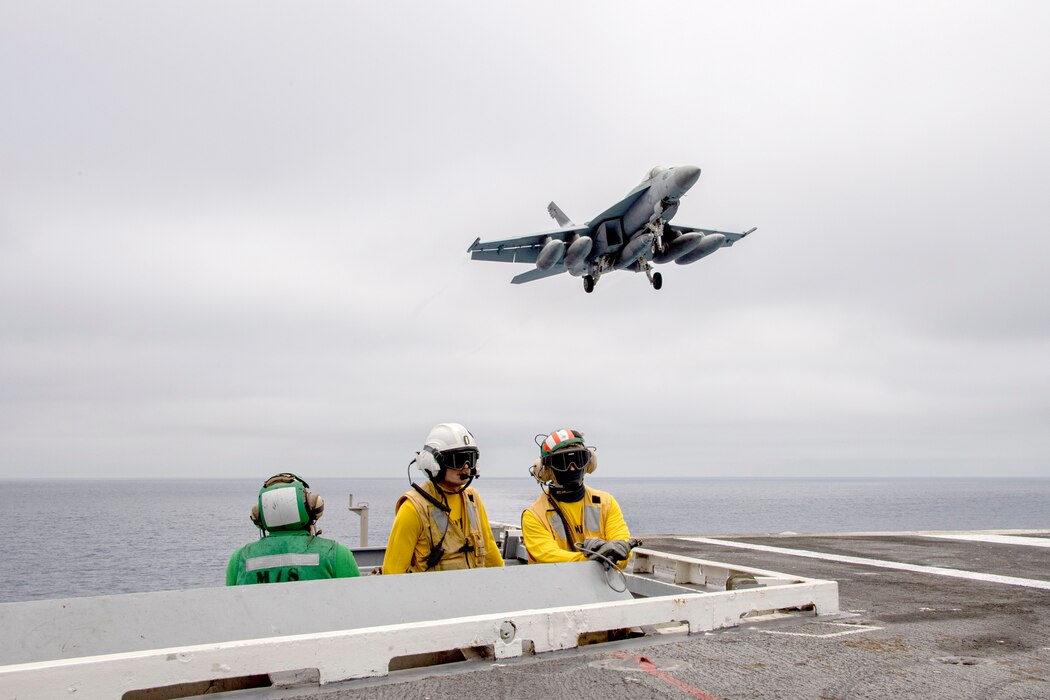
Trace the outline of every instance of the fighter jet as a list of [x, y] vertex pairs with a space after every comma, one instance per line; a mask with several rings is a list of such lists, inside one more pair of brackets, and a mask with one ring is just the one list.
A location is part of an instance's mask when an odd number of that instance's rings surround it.
[[548, 206], [548, 212], [560, 227], [554, 230], [505, 240], [482, 242], [478, 237], [467, 250], [473, 260], [531, 263], [535, 268], [511, 278], [512, 284], [521, 284], [567, 272], [574, 277], [583, 277], [584, 292], [591, 293], [602, 275], [613, 270], [644, 272], [653, 288], [659, 290], [662, 286], [662, 274], [653, 270], [653, 265], [674, 262], [680, 265], [693, 263], [722, 248], [728, 247], [757, 229], [740, 232], [721, 231], [669, 224], [678, 209], [681, 199], [697, 181], [701, 172], [698, 167], [689, 165], [668, 168], [658, 166], [651, 169], [645, 179], [624, 198], [585, 224], [575, 225], [553, 201]]

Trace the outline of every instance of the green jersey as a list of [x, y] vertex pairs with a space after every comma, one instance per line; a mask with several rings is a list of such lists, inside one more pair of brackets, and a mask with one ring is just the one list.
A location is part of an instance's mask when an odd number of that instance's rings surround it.
[[310, 535], [306, 530], [270, 532], [266, 537], [240, 548], [233, 553], [227, 567], [226, 586], [350, 577], [360, 576], [356, 561], [347, 547], [330, 539]]

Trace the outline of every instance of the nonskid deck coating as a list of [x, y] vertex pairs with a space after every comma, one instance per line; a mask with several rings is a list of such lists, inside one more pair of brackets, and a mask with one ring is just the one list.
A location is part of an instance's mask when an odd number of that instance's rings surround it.
[[[717, 537], [727, 545], [693, 542], [681, 537], [645, 537], [647, 546], [697, 557], [838, 581], [843, 618], [832, 620], [803, 617], [782, 618], [692, 637], [647, 638], [501, 662], [475, 661], [390, 675], [383, 679], [344, 682], [320, 689], [242, 691], [231, 696], [257, 698], [447, 698], [480, 697], [516, 698], [556, 697], [593, 698], [1041, 698], [1050, 697], [1050, 590], [802, 557], [783, 552], [768, 552], [732, 547], [732, 541], [796, 550], [923, 564], [919, 551], [942, 567], [979, 573], [1016, 572], [1012, 575], [1050, 583], [1050, 548], [1006, 542], [932, 538], [929, 533], [867, 533], [860, 535], [842, 534]], [[1033, 531], [1008, 535], [1047, 538], [1050, 531]]]

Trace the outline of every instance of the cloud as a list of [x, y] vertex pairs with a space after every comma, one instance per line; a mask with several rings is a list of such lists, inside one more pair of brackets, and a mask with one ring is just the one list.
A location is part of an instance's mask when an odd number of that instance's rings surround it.
[[[641, 15], [634, 6], [537, 3], [516, 9], [463, 2], [431, 8], [187, 4], [144, 10], [106, 2], [57, 15], [46, 3], [0, 10], [0, 82], [19, 97], [0, 115], [5, 171], [0, 230], [0, 475], [254, 475], [296, 465], [333, 477], [398, 475], [434, 422], [460, 420], [479, 436], [489, 475], [522, 475], [535, 451], [532, 435], [566, 425], [582, 428], [602, 451], [602, 470], [611, 475], [1041, 474], [1045, 471], [1050, 293], [1042, 268], [1050, 250], [1045, 228], [1050, 99], [1041, 90], [1048, 10], [1033, 6], [952, 9], [891, 5], [867, 12], [814, 2], [788, 9], [714, 8], [666, 2]], [[583, 222], [621, 197], [655, 164], [696, 163], [704, 173], [677, 213], [679, 223], [740, 230], [759, 225], [755, 235], [694, 265], [664, 267], [665, 288], [654, 293], [642, 275], [608, 274], [590, 296], [569, 276], [518, 286], [507, 282], [525, 267], [470, 261], [464, 251], [474, 238], [499, 239], [549, 229], [548, 200]]]

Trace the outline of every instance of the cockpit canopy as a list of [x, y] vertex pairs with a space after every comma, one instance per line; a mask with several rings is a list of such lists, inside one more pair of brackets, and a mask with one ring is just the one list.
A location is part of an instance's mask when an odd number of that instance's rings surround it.
[[642, 182], [646, 182], [652, 179], [656, 176], [662, 172], [666, 171], [668, 168], [664, 166], [654, 166], [649, 172]]

